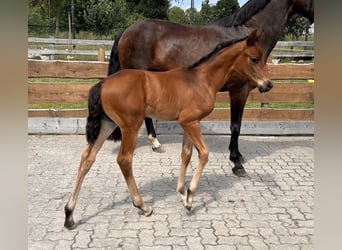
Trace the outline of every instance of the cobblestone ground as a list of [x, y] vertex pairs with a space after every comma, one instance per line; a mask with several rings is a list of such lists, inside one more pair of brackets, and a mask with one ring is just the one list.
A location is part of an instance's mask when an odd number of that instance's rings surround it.
[[[244, 165], [248, 173], [248, 177], [240, 178], [232, 174], [228, 151], [229, 136], [206, 135], [205, 138], [210, 151], [209, 160], [203, 173], [198, 191], [195, 196], [192, 211], [186, 211], [175, 192], [180, 163], [180, 153], [182, 139], [180, 135], [160, 135], [159, 139], [165, 148], [165, 153], [153, 153], [145, 137], [140, 136], [134, 157], [134, 173], [143, 198], [149, 204], [153, 206], [154, 212], [151, 217], [145, 217], [131, 203], [124, 179], [115, 160], [119, 144], [107, 141], [99, 153], [96, 162], [84, 181], [74, 214], [75, 221], [78, 225], [74, 230], [64, 229], [64, 208], [72, 188], [82, 150], [86, 147], [85, 135], [30, 135], [28, 143], [28, 200], [29, 204], [28, 217], [28, 249], [212, 249], [292, 249], [313, 249], [314, 218], [313, 214], [314, 198], [314, 168], [313, 137], [270, 137], [242, 136], [240, 140], [240, 150], [247, 160]], [[197, 162], [197, 153], [194, 153], [192, 162], [187, 175], [187, 182], [189, 182]]]

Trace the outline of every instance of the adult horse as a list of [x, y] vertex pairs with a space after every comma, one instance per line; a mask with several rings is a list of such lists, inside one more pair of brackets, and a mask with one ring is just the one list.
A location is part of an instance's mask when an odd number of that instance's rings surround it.
[[[108, 76], [121, 69], [143, 69], [159, 71], [163, 71], [178, 67], [190, 65], [213, 49], [218, 43], [232, 39], [244, 37], [254, 29], [264, 30], [264, 35], [260, 40], [260, 44], [263, 51], [263, 58], [265, 62], [281, 35], [290, 16], [296, 13], [300, 14], [309, 19], [312, 24], [314, 20], [314, 0], [250, 0], [238, 11], [232, 15], [225, 17], [210, 25], [201, 26], [181, 25], [165, 21], [149, 19], [137, 23], [129, 27], [114, 41], [109, 62]], [[244, 106], [250, 91], [249, 84], [239, 84], [240, 88], [229, 89], [224, 86], [221, 91], [229, 91], [231, 107], [231, 138], [229, 146], [230, 154], [230, 160], [234, 163], [233, 173], [238, 176], [243, 176], [247, 173], [242, 166], [243, 158], [238, 148], [238, 143]], [[157, 141], [151, 118], [146, 118], [145, 122], [149, 139], [153, 143], [153, 149], [160, 149], [162, 145]], [[118, 127], [110, 138], [120, 138], [120, 131]]]
[[[258, 87], [261, 91], [266, 91], [271, 85], [266, 66], [262, 58], [262, 51], [257, 42], [260, 35], [255, 29], [247, 38], [234, 40], [218, 45], [214, 51], [196, 63], [188, 67], [179, 68], [163, 72], [153, 72], [145, 70], [130, 69], [122, 70], [104, 79], [90, 89], [88, 102], [89, 114], [87, 121], [86, 132], [88, 144], [82, 155], [73, 191], [65, 207], [65, 227], [70, 228], [74, 227], [73, 213], [81, 186], [85, 176], [95, 161], [96, 156], [107, 137], [114, 131], [116, 127], [120, 127], [122, 134], [122, 140], [117, 157], [117, 161], [124, 177], [134, 206], [142, 210], [146, 216], [152, 215], [152, 208], [144, 203], [141, 197], [134, 178], [132, 169], [133, 155], [137, 140], [139, 128], [143, 122], [145, 115], [163, 120], [177, 120], [184, 130], [181, 157], [182, 162], [177, 184], [177, 190], [181, 197], [186, 208], [191, 210], [193, 198], [198, 186], [203, 169], [208, 160], [208, 150], [201, 133], [200, 121], [214, 109], [216, 94], [227, 82], [231, 82], [230, 88], [238, 87], [241, 82], [247, 82], [251, 84], [250, 88]], [[193, 146], [197, 149], [199, 162], [188, 188], [186, 188], [185, 181], [187, 167], [191, 158]], [[241, 79], [246, 81], [229, 81]]]

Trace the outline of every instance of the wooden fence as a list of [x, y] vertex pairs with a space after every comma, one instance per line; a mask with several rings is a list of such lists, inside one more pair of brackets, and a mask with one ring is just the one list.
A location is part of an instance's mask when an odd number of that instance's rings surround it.
[[[41, 78], [46, 77], [50, 78], [81, 79], [95, 79], [92, 83], [84, 83], [80, 82], [74, 83], [54, 82], [44, 83], [40, 82], [28, 83], [28, 99], [29, 103], [64, 103], [62, 102], [74, 103], [87, 102], [88, 91], [90, 87], [100, 79], [106, 76], [108, 64], [103, 62], [42, 61], [38, 60], [28, 60], [28, 78]], [[282, 80], [275, 84], [271, 91], [261, 94], [256, 88], [251, 92], [247, 102], [260, 103], [314, 103], [314, 85], [311, 80], [314, 78], [314, 64], [268, 64], [268, 70], [273, 81]], [[258, 108], [246, 108], [243, 117], [243, 121], [313, 121], [314, 117], [314, 108], [298, 109], [287, 109], [260, 107]], [[65, 110], [45, 109], [43, 110], [29, 109], [28, 112], [29, 117], [87, 117], [87, 109]], [[229, 108], [217, 108], [204, 120], [211, 121], [222, 121], [230, 119], [230, 112]], [[216, 103], [229, 103], [229, 95], [227, 92], [217, 93]]]
[[[75, 39], [65, 39], [43, 38], [39, 38], [29, 37], [28, 40], [29, 45], [28, 54], [28, 58], [41, 58], [50, 59], [56, 56], [65, 57], [63, 58], [73, 60], [77, 56], [90, 56], [96, 61], [101, 49], [101, 53], [103, 53], [105, 57], [109, 58], [111, 48], [113, 44], [113, 40], [97, 40]], [[292, 60], [312, 60], [314, 57], [314, 41], [278, 41], [272, 53], [272, 57], [277, 61], [281, 59]], [[78, 49], [83, 46], [83, 47], [92, 46], [98, 49]], [[66, 46], [70, 48], [67, 49], [61, 49]], [[36, 48], [38, 44], [41, 48]]]

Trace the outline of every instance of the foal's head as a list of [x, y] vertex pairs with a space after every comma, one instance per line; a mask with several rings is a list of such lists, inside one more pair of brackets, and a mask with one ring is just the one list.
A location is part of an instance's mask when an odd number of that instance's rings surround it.
[[235, 66], [235, 70], [241, 78], [248, 78], [243, 80], [248, 81], [251, 88], [257, 87], [261, 93], [269, 91], [273, 86], [270, 80], [268, 72], [266, 68], [266, 64], [262, 58], [262, 50], [260, 46], [259, 46], [257, 42], [260, 37], [263, 33], [255, 30], [247, 37], [243, 53], [237, 60]]

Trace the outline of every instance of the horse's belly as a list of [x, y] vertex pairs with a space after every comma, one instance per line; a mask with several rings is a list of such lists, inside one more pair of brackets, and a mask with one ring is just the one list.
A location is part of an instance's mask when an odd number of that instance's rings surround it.
[[171, 109], [166, 107], [162, 108], [156, 109], [152, 107], [148, 106], [146, 109], [145, 113], [145, 117], [148, 117], [160, 120], [167, 121], [173, 121], [178, 119], [179, 112], [177, 112]]

